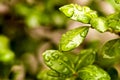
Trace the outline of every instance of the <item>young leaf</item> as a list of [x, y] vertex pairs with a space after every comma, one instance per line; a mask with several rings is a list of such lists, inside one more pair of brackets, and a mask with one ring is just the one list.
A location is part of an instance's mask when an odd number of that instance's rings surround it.
[[56, 50], [48, 50], [44, 52], [43, 55], [44, 60], [45, 64], [51, 68], [53, 70], [61, 74], [69, 75], [73, 73], [74, 73], [73, 66], [69, 59], [62, 53], [60, 51]]
[[100, 68], [94, 65], [89, 65], [85, 67], [78, 71], [79, 78], [82, 80], [111, 80], [110, 77], [107, 72]]
[[82, 43], [88, 32], [89, 28], [87, 27], [80, 27], [69, 31], [62, 35], [62, 37], [60, 41], [59, 48], [59, 50], [64, 51], [68, 51], [73, 49], [77, 47]]
[[90, 23], [92, 27], [100, 32], [105, 32], [108, 28], [107, 23], [105, 19], [106, 18], [97, 17], [96, 18], [92, 18], [90, 22]]
[[111, 40], [106, 43], [101, 49], [99, 52], [98, 56], [98, 60], [99, 64], [105, 67], [110, 66], [111, 66], [116, 63], [120, 61], [120, 38], [112, 40]]
[[107, 17], [107, 21], [109, 29], [109, 31], [116, 33], [120, 33], [120, 13], [119, 12], [115, 12], [117, 13], [112, 14]]
[[80, 5], [74, 4], [69, 4], [64, 6], [63, 6], [59, 8], [60, 10], [61, 11], [68, 17], [74, 20], [85, 23], [89, 23], [91, 18], [96, 17], [97, 17], [97, 13], [89, 8], [89, 7], [86, 6], [82, 7]]
[[83, 67], [85, 67], [85, 66], [93, 64], [93, 63], [95, 59], [95, 53], [96, 55], [95, 51], [92, 50], [94, 49], [85, 49], [87, 50], [82, 50], [79, 55], [75, 69], [76, 68], [78, 70]]

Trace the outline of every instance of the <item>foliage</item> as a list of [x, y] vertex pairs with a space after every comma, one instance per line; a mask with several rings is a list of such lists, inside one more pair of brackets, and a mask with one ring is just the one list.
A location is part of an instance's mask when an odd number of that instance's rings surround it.
[[[61, 7], [60, 10], [61, 11], [68, 17], [71, 19], [79, 22], [91, 24], [91, 27], [89, 26], [85, 26], [74, 29], [71, 30], [62, 35], [59, 46], [59, 51], [53, 50], [48, 50], [43, 53], [43, 57], [45, 62], [47, 66], [51, 68], [51, 70], [55, 71], [60, 74], [66, 74], [66, 80], [68, 76], [72, 77], [71, 80], [73, 79], [82, 80], [110, 80], [112, 79], [112, 75], [110, 79], [110, 75], [107, 72], [107, 70], [102, 70], [104, 69], [112, 67], [116, 64], [119, 63], [120, 54], [119, 50], [120, 46], [120, 38], [112, 40], [108, 41], [106, 44], [105, 43], [101, 49], [97, 50], [91, 47], [91, 48], [81, 50], [79, 54], [77, 56], [79, 57], [76, 57], [76, 63], [72, 62], [68, 62], [67, 65], [64, 61], [64, 57], [66, 57], [66, 60], [69, 61], [69, 57], [68, 59], [67, 56], [64, 56], [64, 51], [70, 51], [78, 47], [84, 40], [88, 32], [89, 28], [93, 28], [94, 29], [102, 33], [102, 32], [106, 32], [106, 31], [115, 33], [119, 35], [120, 31], [119, 20], [119, 12], [117, 13], [112, 14], [105, 17], [100, 17], [95, 11], [90, 9], [89, 7], [77, 5], [78, 4], [69, 4]], [[98, 67], [99, 65], [101, 67]], [[55, 55], [57, 56], [52, 56]], [[63, 58], [58, 58], [61, 57]], [[70, 64], [72, 63], [73, 65]], [[61, 65], [63, 64], [64, 66]], [[97, 64], [98, 66], [96, 66]]]
[[[87, 1], [86, 4], [82, 3], [82, 0], [78, 0], [78, 5], [72, 0], [1, 0], [0, 3], [0, 80], [120, 80], [120, 37], [119, 39], [120, 33], [120, 0], [88, 0]], [[91, 29], [97, 31], [101, 34], [106, 32], [114, 34], [118, 36], [118, 38], [107, 41], [104, 45], [101, 41], [90, 41], [86, 39]], [[104, 6], [99, 5], [104, 3], [109, 4], [114, 11], [106, 14], [103, 11]], [[81, 24], [76, 28], [72, 27], [72, 30], [67, 30], [70, 28], [69, 25], [72, 25], [72, 22], [77, 22]], [[91, 38], [96, 35], [90, 35]]]

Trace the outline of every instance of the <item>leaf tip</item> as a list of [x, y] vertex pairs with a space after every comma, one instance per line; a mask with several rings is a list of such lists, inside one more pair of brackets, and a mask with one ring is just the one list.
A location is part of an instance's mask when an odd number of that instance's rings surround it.
[[71, 17], [73, 15], [74, 11], [73, 4], [68, 4], [70, 5], [65, 5], [59, 8], [60, 11], [64, 13], [67, 17]]

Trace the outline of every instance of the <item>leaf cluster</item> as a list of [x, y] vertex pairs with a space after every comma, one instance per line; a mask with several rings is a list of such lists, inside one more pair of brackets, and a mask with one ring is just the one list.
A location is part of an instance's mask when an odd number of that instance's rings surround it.
[[[46, 50], [43, 54], [43, 58], [45, 63], [51, 70], [55, 72], [52, 76], [55, 78], [57, 77], [58, 80], [61, 80], [60, 77], [63, 80], [67, 80], [68, 79], [73, 80], [77, 79], [78, 80], [112, 80], [114, 76], [111, 76], [112, 72], [111, 74], [112, 71], [116, 73], [115, 75], [116, 77], [117, 75], [116, 80], [118, 80], [118, 74], [117, 72], [113, 70], [114, 65], [119, 63], [120, 61], [119, 59], [120, 55], [120, 49], [119, 51], [120, 45], [120, 38], [112, 40], [109, 41], [102, 46], [102, 48], [95, 49], [95, 47], [90, 47], [86, 49], [81, 50], [79, 54], [75, 56], [74, 57], [75, 60], [71, 60], [68, 54], [70, 54], [72, 50], [78, 47], [84, 40], [87, 34], [88, 34], [89, 28], [93, 28], [94, 29], [102, 33], [107, 31], [112, 32], [116, 34], [119, 34], [120, 32], [119, 19], [119, 11], [117, 14], [117, 12], [108, 16], [104, 17], [100, 17], [96, 12], [97, 11], [92, 10], [88, 7], [86, 6], [82, 6], [75, 4], [67, 4], [69, 5], [62, 6], [60, 9], [66, 16], [73, 20], [78, 21], [84, 23], [91, 24], [91, 27], [89, 26], [85, 26], [76, 28], [68, 31], [64, 34], [62, 36], [59, 43], [59, 49], [57, 50]], [[54, 75], [59, 74], [56, 76]], [[50, 76], [49, 73], [48, 76]], [[67, 55], [66, 53], [67, 51]]]

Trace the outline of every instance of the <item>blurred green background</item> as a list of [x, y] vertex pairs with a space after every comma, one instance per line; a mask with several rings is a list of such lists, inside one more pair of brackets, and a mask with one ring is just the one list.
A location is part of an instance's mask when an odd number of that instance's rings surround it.
[[[0, 0], [0, 80], [48, 80], [44, 77], [46, 77], [46, 75], [42, 76], [44, 75], [47, 68], [44, 63], [42, 59], [42, 54], [45, 50], [50, 49], [58, 49], [58, 46], [59, 40], [62, 34], [66, 31], [80, 26], [87, 25], [89, 24], [83, 24], [79, 22], [73, 21], [69, 19], [63, 14], [59, 11], [59, 7], [60, 7], [66, 4], [72, 3], [76, 3], [83, 6], [85, 5], [88, 6], [97, 11], [100, 16], [105, 16], [113, 13], [120, 10], [120, 4], [116, 4], [115, 5], [114, 0]], [[92, 46], [96, 45], [99, 42], [103, 43], [113, 38], [119, 37], [115, 35], [110, 33], [102, 33], [102, 34], [92, 29], [91, 29], [85, 41], [81, 46], [74, 50], [73, 49], [73, 53], [77, 53], [79, 52], [81, 48]], [[92, 42], [93, 45], [92, 45], [88, 42]], [[103, 36], [100, 35], [105, 35]], [[96, 40], [98, 41], [97, 43]]]

